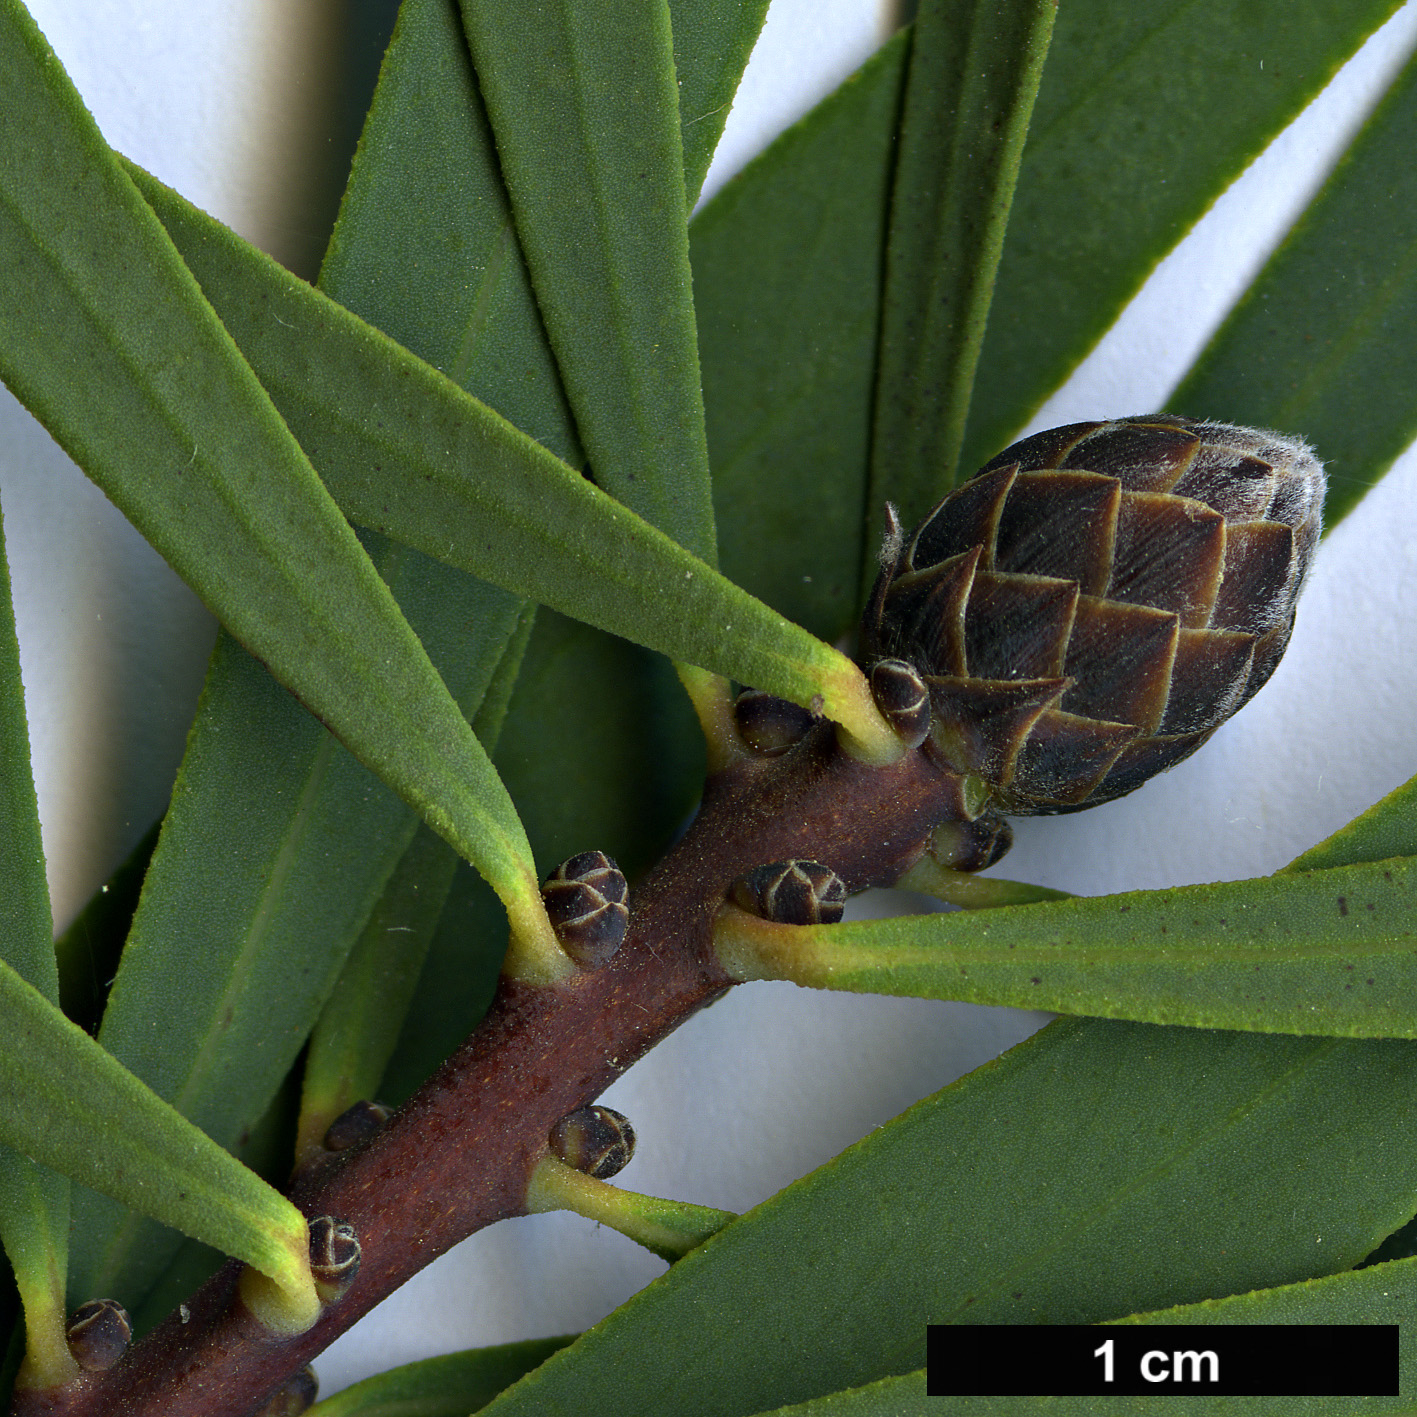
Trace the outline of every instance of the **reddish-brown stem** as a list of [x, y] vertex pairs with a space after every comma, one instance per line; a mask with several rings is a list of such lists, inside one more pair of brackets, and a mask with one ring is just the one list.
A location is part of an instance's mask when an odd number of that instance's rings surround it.
[[250, 1411], [361, 1316], [434, 1258], [487, 1224], [523, 1212], [526, 1184], [556, 1120], [590, 1101], [673, 1028], [732, 984], [711, 953], [711, 926], [731, 881], [759, 863], [814, 858], [832, 867], [852, 890], [893, 882], [919, 855], [930, 830], [959, 811], [959, 781], [934, 761], [927, 746], [885, 767], [866, 767], [839, 750], [830, 724], [822, 724], [785, 757], [737, 762], [709, 781], [700, 812], [683, 839], [633, 892], [626, 943], [607, 964], [552, 989], [504, 982], [487, 1016], [456, 1054], [367, 1145], [328, 1156], [298, 1179], [291, 1194], [308, 1216], [330, 1214], [352, 1223], [362, 1244], [363, 1260], [353, 1288], [304, 1335], [279, 1339], [259, 1327], [235, 1295], [236, 1265], [228, 1265], [111, 1370], [59, 1392], [16, 1397], [15, 1417], [53, 1411], [68, 1417], [204, 1417]]

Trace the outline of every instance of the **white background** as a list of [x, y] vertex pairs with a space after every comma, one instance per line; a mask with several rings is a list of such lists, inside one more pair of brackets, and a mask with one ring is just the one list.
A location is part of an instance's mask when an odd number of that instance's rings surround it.
[[[1417, 693], [1417, 458], [1409, 454], [1321, 547], [1289, 652], [1269, 686], [1197, 756], [1128, 799], [1076, 817], [1023, 821], [1002, 873], [1089, 894], [1272, 872], [1417, 771], [1408, 708]], [[208, 614], [27, 416], [0, 390], [0, 479], [56, 924], [62, 927], [162, 810], [214, 634]], [[811, 994], [784, 984], [741, 989], [675, 1034], [606, 1096], [635, 1120], [642, 1149], [624, 1181], [635, 1188], [741, 1211], [1039, 1025], [1045, 1016], [953, 1005]], [[147, 0], [33, 0], [30, 7], [114, 145], [278, 256], [307, 260], [312, 221], [301, 202], [333, 136], [326, 116], [338, 0]], [[1417, 40], [1417, 3], [1408, 4], [1162, 266], [1099, 349], [1032, 426], [1156, 410]], [[621, 1238], [566, 1215], [505, 1223], [458, 1247], [355, 1328], [318, 1365], [326, 1392], [396, 1363], [466, 1346], [582, 1329], [664, 1268]], [[889, 31], [875, 0], [775, 0], [709, 181], [710, 189], [852, 70]]]

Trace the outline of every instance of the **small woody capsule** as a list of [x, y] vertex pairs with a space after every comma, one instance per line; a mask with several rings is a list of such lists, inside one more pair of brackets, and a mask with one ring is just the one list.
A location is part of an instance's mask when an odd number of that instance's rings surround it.
[[548, 1139], [552, 1154], [573, 1169], [600, 1180], [608, 1179], [623, 1169], [633, 1157], [635, 1146], [635, 1133], [627, 1118], [613, 1109], [597, 1104], [577, 1109], [560, 1119], [552, 1129]]
[[756, 689], [745, 689], [738, 695], [733, 707], [735, 723], [744, 742], [760, 756], [774, 757], [785, 753], [802, 740], [813, 725], [814, 719], [808, 710], [797, 704]]
[[380, 1130], [392, 1114], [390, 1107], [368, 1100], [360, 1100], [336, 1117], [325, 1133], [323, 1144], [328, 1151], [340, 1151], [348, 1149], [370, 1138]]
[[879, 660], [870, 671], [870, 684], [877, 706], [908, 748], [917, 748], [929, 734], [932, 713], [929, 691], [920, 673], [908, 662], [898, 659]]
[[559, 942], [571, 958], [583, 968], [594, 968], [608, 961], [622, 945], [628, 925], [628, 887], [623, 873], [607, 854], [598, 850], [581, 853], [562, 863], [542, 887], [543, 901]]
[[312, 1407], [318, 1395], [318, 1380], [312, 1368], [307, 1366], [287, 1380], [259, 1411], [254, 1417], [299, 1417]]
[[1006, 820], [994, 813], [987, 813], [972, 821], [947, 822], [936, 828], [927, 846], [928, 853], [940, 865], [948, 869], [965, 873], [979, 872], [995, 864], [1008, 852], [1013, 840], [1012, 828]]
[[81, 1369], [87, 1372], [107, 1371], [117, 1364], [129, 1347], [132, 1335], [129, 1317], [122, 1305], [111, 1298], [88, 1301], [74, 1312], [66, 1334], [71, 1353]]
[[729, 898], [741, 909], [774, 923], [804, 925], [836, 923], [841, 919], [847, 895], [845, 884], [831, 868], [816, 861], [794, 860], [763, 864], [734, 882]]
[[361, 1260], [361, 1248], [354, 1228], [346, 1221], [327, 1215], [309, 1221], [311, 1268], [317, 1291], [322, 1302], [327, 1305], [335, 1303], [344, 1296], [356, 1278]]

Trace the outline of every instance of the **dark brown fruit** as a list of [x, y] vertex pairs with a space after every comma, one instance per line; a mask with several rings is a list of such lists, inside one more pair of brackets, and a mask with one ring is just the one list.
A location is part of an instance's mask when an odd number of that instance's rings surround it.
[[71, 1352], [80, 1368], [87, 1372], [105, 1371], [115, 1366], [127, 1351], [132, 1337], [131, 1324], [126, 1310], [114, 1299], [101, 1299], [87, 1302], [79, 1307], [72, 1316], [66, 1335]]
[[736, 726], [745, 743], [756, 752], [764, 756], [778, 756], [788, 751], [806, 735], [815, 720], [808, 710], [790, 701], [750, 688], [742, 691], [735, 700], [733, 710]]
[[561, 945], [577, 964], [592, 969], [612, 958], [623, 942], [628, 924], [628, 887], [623, 873], [607, 854], [599, 850], [580, 853], [561, 864], [541, 889], [547, 912]]
[[842, 917], [847, 895], [845, 884], [831, 868], [815, 861], [796, 860], [764, 864], [752, 870], [732, 885], [729, 898], [741, 909], [774, 923], [800, 925], [837, 923]]
[[899, 659], [916, 666], [931, 691], [933, 746], [954, 770], [982, 778], [998, 808], [1016, 816], [1070, 811], [1118, 798], [1190, 754], [1269, 679], [1289, 639], [1297, 596], [1319, 537], [1324, 486], [1322, 467], [1303, 442], [1273, 433], [1159, 415], [1072, 425], [1031, 436], [1005, 450], [936, 507], [909, 536], [893, 522], [861, 634], [866, 660]]
[[624, 1114], [602, 1105], [594, 1104], [579, 1109], [561, 1118], [552, 1129], [548, 1139], [551, 1152], [569, 1167], [598, 1179], [608, 1179], [623, 1169], [633, 1157], [636, 1142], [633, 1128]]

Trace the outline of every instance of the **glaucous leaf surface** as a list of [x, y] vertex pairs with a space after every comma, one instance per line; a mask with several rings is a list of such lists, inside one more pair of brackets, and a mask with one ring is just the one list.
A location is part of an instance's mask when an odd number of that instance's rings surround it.
[[1417, 1129], [1408, 1101], [1417, 1073], [1417, 1051], [1404, 1042], [1321, 1039], [1065, 1019], [915, 1107], [719, 1233], [491, 1407], [500, 1416], [573, 1410], [588, 1417], [637, 1409], [736, 1417], [909, 1372], [923, 1363], [926, 1323], [1082, 1322], [1301, 1280], [1351, 1267], [1411, 1210], [1411, 1151]]
[[785, 978], [810, 987], [944, 999], [1176, 1025], [1357, 1037], [1417, 1038], [1417, 859], [1404, 858], [1234, 882], [1057, 901], [985, 912], [971, 911], [804, 927], [753, 925], [745, 959], [762, 960], [762, 977]]
[[462, 4], [463, 19], [523, 251], [578, 428], [598, 484], [711, 565], [717, 561], [688, 251], [684, 166], [669, 8], [665, 0], [563, 0], [552, 6]]
[[[880, 338], [868, 514], [873, 541], [884, 527], [884, 503], [896, 503], [906, 526], [915, 525], [953, 484], [1021, 157], [1057, 9], [1052, 0], [1000, 5], [994, 0], [923, 0], [916, 11], [895, 166]], [[872, 557], [864, 572], [867, 589], [876, 574]]]
[[1127, 0], [1087, 0], [1060, 7], [1048, 65], [1033, 114], [980, 362], [961, 468], [969, 472], [1004, 447], [1103, 333], [1161, 259], [1268, 141], [1291, 121], [1368, 35], [1398, 8], [1394, 0], [1323, 0], [1297, 8], [1283, 0], [1261, 0], [1242, 6], [1223, 0], [1164, 7], [1138, 6]]
[[1205, 410], [1205, 417], [1298, 430], [1321, 451], [1329, 477], [1324, 519], [1330, 527], [1349, 511], [1417, 434], [1417, 412], [1410, 392], [1417, 373], [1417, 350], [1410, 335], [1417, 321], [1417, 173], [1408, 158], [1417, 139], [1417, 61], [1411, 61], [1364, 127], [1318, 195], [1168, 402], [1175, 410]]
[[771, 145], [696, 215], [690, 228], [699, 338], [722, 568], [728, 577], [828, 642], [836, 642], [857, 616], [882, 264], [885, 242], [890, 163], [908, 45], [903, 33], [887, 43], [861, 70]]

